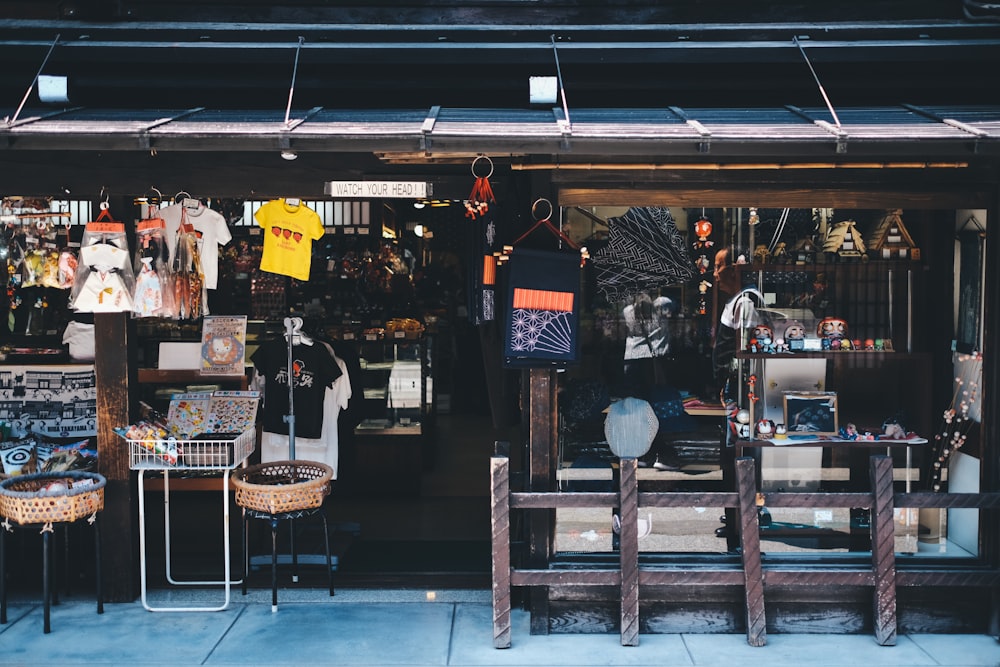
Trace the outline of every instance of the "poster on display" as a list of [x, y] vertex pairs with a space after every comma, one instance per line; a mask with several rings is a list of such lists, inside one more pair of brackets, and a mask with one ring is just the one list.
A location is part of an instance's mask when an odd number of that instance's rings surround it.
[[205, 316], [203, 320], [200, 372], [204, 374], [223, 375], [242, 375], [245, 371], [245, 348], [247, 321], [247, 316]]
[[96, 386], [94, 368], [90, 365], [50, 366], [22, 366], [8, 365], [0, 369], [0, 420], [9, 426], [12, 438], [24, 437], [32, 433], [55, 438], [96, 436]]

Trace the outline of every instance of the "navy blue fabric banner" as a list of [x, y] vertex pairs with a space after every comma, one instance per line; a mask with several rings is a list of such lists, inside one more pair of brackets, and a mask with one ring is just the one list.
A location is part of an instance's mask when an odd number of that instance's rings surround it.
[[506, 367], [539, 367], [572, 363], [578, 361], [578, 345], [581, 271], [579, 254], [567, 252], [551, 252], [520, 248], [514, 250], [508, 263], [507, 307], [505, 323], [504, 358]]

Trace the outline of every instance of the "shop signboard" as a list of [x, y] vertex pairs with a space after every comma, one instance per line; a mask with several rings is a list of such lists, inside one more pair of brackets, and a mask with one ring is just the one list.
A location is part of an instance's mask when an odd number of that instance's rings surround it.
[[327, 181], [324, 187], [324, 193], [336, 198], [354, 198], [367, 199], [371, 198], [392, 199], [422, 199], [432, 196], [432, 183], [417, 181]]

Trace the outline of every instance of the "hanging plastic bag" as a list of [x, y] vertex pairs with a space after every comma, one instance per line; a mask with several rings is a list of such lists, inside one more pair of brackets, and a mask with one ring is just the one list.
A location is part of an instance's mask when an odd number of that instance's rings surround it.
[[173, 279], [170, 273], [164, 220], [155, 215], [155, 211], [150, 211], [153, 216], [139, 222], [137, 226], [135, 259], [136, 285], [133, 297], [133, 312], [136, 317], [174, 317], [176, 313], [173, 285]]
[[131, 310], [135, 282], [123, 223], [115, 221], [111, 218], [106, 204], [102, 204], [102, 211], [97, 220], [87, 223], [81, 243], [79, 261], [69, 299], [70, 307], [79, 312], [126, 312]]
[[174, 255], [173, 294], [178, 319], [196, 319], [201, 316], [203, 288], [204, 282], [195, 228], [186, 220], [186, 214], [182, 211], [182, 219], [178, 230]]

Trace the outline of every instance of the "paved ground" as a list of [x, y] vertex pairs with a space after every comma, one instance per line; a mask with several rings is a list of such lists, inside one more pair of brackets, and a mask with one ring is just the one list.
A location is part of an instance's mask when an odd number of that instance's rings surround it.
[[[10, 601], [8, 623], [0, 627], [0, 665], [154, 664], [161, 665], [287, 665], [295, 664], [381, 666], [549, 666], [636, 665], [718, 667], [740, 665], [787, 667], [868, 667], [891, 666], [1000, 667], [1000, 644], [992, 637], [984, 635], [901, 635], [895, 647], [879, 647], [870, 635], [769, 635], [767, 647], [748, 647], [744, 635], [692, 634], [640, 635], [640, 647], [620, 647], [618, 634], [530, 636], [526, 611], [513, 611], [513, 647], [501, 651], [493, 648], [489, 592], [481, 590], [407, 591], [339, 590], [333, 599], [318, 589], [281, 589], [277, 612], [271, 610], [269, 590], [252, 590], [246, 598], [235, 589], [228, 609], [214, 612], [149, 612], [140, 602], [107, 604], [103, 615], [97, 615], [95, 602], [76, 595], [51, 609], [52, 633], [43, 634], [43, 605], [22, 595]], [[151, 591], [150, 605], [206, 606], [225, 602], [221, 591], [172, 591]]]

